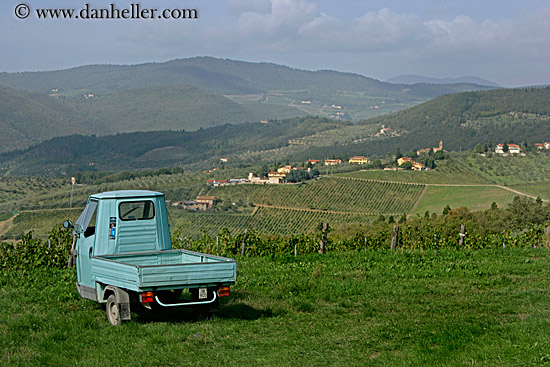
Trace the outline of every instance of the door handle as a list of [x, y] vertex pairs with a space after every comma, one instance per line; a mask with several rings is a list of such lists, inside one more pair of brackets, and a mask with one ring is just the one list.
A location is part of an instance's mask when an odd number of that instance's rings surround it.
[[93, 248], [91, 246], [89, 249], [89, 258], [91, 258]]

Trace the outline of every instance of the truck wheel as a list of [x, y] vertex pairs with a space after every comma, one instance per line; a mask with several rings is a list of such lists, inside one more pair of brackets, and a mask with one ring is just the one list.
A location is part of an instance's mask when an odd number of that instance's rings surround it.
[[120, 308], [118, 304], [116, 302], [116, 298], [114, 294], [111, 294], [108, 298], [106, 306], [106, 310], [108, 321], [109, 321], [111, 325], [116, 326], [120, 325], [122, 321], [120, 315]]

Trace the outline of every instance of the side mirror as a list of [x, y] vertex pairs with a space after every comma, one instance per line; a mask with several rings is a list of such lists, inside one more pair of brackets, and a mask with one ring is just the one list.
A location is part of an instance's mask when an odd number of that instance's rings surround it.
[[66, 229], [70, 229], [74, 228], [74, 227], [73, 223], [69, 220], [65, 220], [63, 223], [63, 227]]

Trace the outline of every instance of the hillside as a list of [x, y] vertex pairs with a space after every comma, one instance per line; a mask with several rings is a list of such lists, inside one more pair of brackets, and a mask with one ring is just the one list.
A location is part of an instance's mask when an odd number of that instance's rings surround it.
[[171, 130], [182, 130], [191, 131], [229, 123], [237, 123], [257, 121], [280, 116], [289, 117], [306, 115], [303, 111], [290, 107], [286, 107], [286, 112], [282, 109], [270, 111], [266, 109], [263, 113], [254, 110], [220, 95], [212, 93], [202, 89], [186, 86], [175, 87], [156, 87], [128, 90], [110, 94], [99, 95], [89, 98], [77, 97], [66, 99], [69, 104], [82, 115], [84, 119], [103, 135], [125, 132]]
[[441, 96], [417, 106], [388, 115], [373, 118], [360, 122], [356, 126], [385, 126], [391, 128], [393, 136], [356, 140], [351, 140], [335, 147], [311, 146], [300, 153], [295, 159], [302, 159], [306, 157], [341, 156], [360, 154], [383, 156], [388, 152], [394, 152], [399, 147], [403, 153], [409, 150], [436, 146], [442, 139], [447, 150], [473, 149], [477, 143], [512, 141], [519, 143], [524, 142], [538, 142], [550, 140], [550, 103], [550, 87], [542, 88], [502, 89], [487, 91], [470, 92]]
[[[34, 174], [54, 176], [65, 175], [74, 170], [84, 171], [93, 170], [116, 170], [173, 166], [184, 166], [188, 168], [198, 168], [211, 167], [218, 164], [221, 157], [235, 156], [247, 151], [267, 151], [289, 145], [289, 140], [334, 129], [339, 126], [349, 126], [351, 123], [319, 118], [296, 118], [277, 122], [265, 123], [247, 123], [236, 125], [227, 124], [207, 129], [201, 129], [195, 132], [177, 131], [162, 131], [126, 133], [108, 136], [93, 136], [76, 135], [54, 138], [22, 151], [0, 154], [0, 163], [10, 167], [9, 174]], [[241, 163], [258, 164], [257, 160], [245, 161], [231, 163]]]
[[7, 87], [0, 86], [0, 128], [2, 132], [0, 136], [0, 152], [26, 148], [43, 140], [62, 135], [89, 133], [93, 132], [83, 122], [82, 118], [67, 104], [41, 93], [21, 91], [17, 91]]

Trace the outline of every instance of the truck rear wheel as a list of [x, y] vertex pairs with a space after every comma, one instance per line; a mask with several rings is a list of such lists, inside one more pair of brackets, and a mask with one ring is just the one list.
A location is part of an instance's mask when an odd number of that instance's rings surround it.
[[108, 321], [109, 321], [111, 325], [116, 326], [120, 325], [122, 321], [120, 315], [120, 307], [118, 303], [116, 303], [116, 298], [114, 294], [112, 294], [107, 298], [106, 310]]

